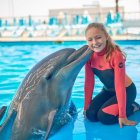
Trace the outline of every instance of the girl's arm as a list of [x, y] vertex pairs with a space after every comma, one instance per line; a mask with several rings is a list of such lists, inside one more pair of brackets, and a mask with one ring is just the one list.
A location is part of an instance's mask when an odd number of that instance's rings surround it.
[[126, 116], [126, 94], [125, 79], [125, 59], [124, 59], [122, 54], [120, 53], [122, 52], [117, 52], [115, 53], [114, 62], [114, 79], [116, 95], [118, 103], [119, 113], [119, 117], [121, 118], [125, 118]]
[[91, 67], [90, 60], [85, 64], [85, 80], [84, 89], [85, 95], [84, 93], [85, 99], [84, 106], [84, 110], [88, 110], [87, 109], [92, 99], [92, 97], [94, 86], [94, 74]]
[[119, 52], [115, 54], [114, 62], [114, 66], [115, 80], [115, 87], [118, 104], [119, 112], [119, 121], [118, 119], [120, 127], [121, 129], [123, 125], [136, 125], [137, 123], [138, 122], [128, 120], [126, 114], [126, 94], [125, 79], [125, 59], [124, 59], [122, 54]]

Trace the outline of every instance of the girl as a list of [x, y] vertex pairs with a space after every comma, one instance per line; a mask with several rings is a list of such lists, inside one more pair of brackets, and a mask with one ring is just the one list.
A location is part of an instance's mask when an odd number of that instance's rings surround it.
[[[125, 55], [120, 49], [113, 41], [107, 32], [104, 26], [100, 23], [90, 23], [86, 29], [86, 34], [85, 32], [87, 42], [90, 49], [94, 51], [89, 61], [86, 63], [85, 68], [85, 88], [84, 86], [85, 96], [84, 113], [87, 118], [88, 119], [93, 122], [95, 121], [99, 121], [105, 124], [113, 124], [117, 122], [119, 123], [120, 127], [122, 127], [122, 125], [136, 125], [136, 121], [131, 121], [127, 119], [127, 116], [131, 115], [135, 111], [140, 109], [140, 106], [135, 102], [136, 94], [136, 88], [130, 77], [125, 73]], [[98, 77], [103, 84], [104, 85], [101, 92], [92, 100], [92, 95], [94, 87], [94, 74]]]

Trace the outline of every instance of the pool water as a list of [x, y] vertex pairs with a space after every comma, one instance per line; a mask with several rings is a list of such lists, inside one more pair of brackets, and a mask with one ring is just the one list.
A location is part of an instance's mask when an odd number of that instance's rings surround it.
[[[58, 50], [65, 48], [73, 48], [77, 49], [86, 43], [84, 42], [65, 42], [61, 44], [56, 44], [49, 42], [48, 43], [42, 42], [39, 43], [35, 42], [27, 43], [20, 42], [16, 43], [0, 43], [0, 107], [3, 105], [9, 105], [11, 101], [19, 86], [23, 79], [29, 71], [35, 64], [48, 55]], [[72, 98], [79, 112], [76, 121], [71, 122], [67, 125], [62, 128], [57, 134], [50, 138], [50, 140], [57, 140], [58, 138], [63, 140], [67, 139], [72, 140], [78, 140], [76, 139], [83, 140], [111, 140], [116, 138], [116, 140], [125, 140], [123, 139], [132, 140], [140, 140], [140, 125], [128, 127], [124, 127], [123, 129], [119, 129], [118, 125], [105, 126], [99, 123], [92, 123], [85, 121], [82, 114], [84, 99], [83, 87], [84, 85], [84, 67], [80, 72], [76, 80], [74, 85], [72, 94]], [[140, 45], [140, 41], [119, 41], [117, 42], [126, 53], [127, 54], [126, 69], [127, 74], [131, 77], [136, 85], [138, 94], [136, 99], [140, 104]], [[96, 78], [96, 82], [94, 94], [95, 96], [101, 90], [102, 86], [101, 82]], [[138, 112], [132, 116], [132, 119], [135, 119], [140, 122], [140, 113]]]

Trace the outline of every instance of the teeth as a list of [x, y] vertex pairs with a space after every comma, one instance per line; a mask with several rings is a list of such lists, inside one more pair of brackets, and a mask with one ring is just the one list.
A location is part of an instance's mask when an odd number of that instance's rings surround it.
[[96, 45], [97, 48], [101, 46], [102, 45]]
[[102, 45], [93, 45], [90, 47], [95, 48], [97, 48], [101, 46]]
[[100, 46], [95, 45], [97, 46], [94, 46], [94, 48], [98, 48]]

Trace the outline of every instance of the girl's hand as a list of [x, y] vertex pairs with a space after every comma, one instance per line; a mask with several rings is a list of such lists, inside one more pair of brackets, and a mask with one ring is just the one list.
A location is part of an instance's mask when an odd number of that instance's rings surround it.
[[119, 118], [119, 124], [121, 129], [123, 125], [132, 126], [132, 125], [136, 125], [137, 123], [138, 122], [128, 120], [127, 118]]

